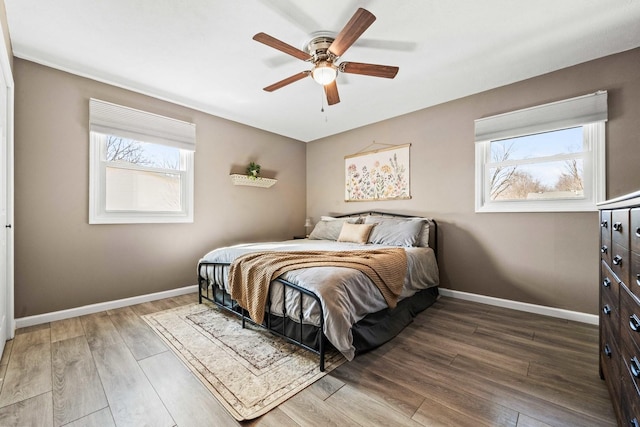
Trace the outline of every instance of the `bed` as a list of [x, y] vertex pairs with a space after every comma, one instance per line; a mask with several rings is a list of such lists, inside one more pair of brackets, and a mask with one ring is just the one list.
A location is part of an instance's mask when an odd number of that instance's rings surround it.
[[[371, 211], [331, 217], [321, 217], [308, 238], [277, 242], [248, 243], [215, 249], [205, 255], [198, 263], [199, 303], [206, 300], [240, 316], [243, 326], [249, 322], [260, 325], [291, 342], [319, 355], [319, 367], [323, 372], [325, 355], [328, 346], [332, 346], [350, 360], [357, 355], [377, 347], [394, 337], [419, 313], [431, 305], [438, 298], [437, 223], [431, 219]], [[248, 298], [241, 293], [248, 288], [257, 289], [263, 305], [252, 306], [255, 294]], [[247, 273], [249, 262], [270, 272], [257, 276]], [[257, 284], [256, 276], [266, 283], [262, 287], [249, 286], [240, 279]], [[288, 268], [273, 265], [290, 258], [295, 259]], [[359, 267], [361, 257], [365, 257], [364, 268]]]

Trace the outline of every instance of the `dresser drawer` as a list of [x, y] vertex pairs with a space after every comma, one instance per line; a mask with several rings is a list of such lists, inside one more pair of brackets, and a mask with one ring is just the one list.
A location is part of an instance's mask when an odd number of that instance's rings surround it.
[[620, 345], [621, 353], [626, 369], [622, 369], [622, 377], [630, 377], [636, 393], [640, 395], [640, 352], [635, 343], [634, 338], [629, 331], [625, 331], [621, 337], [622, 342]]
[[625, 286], [621, 286], [620, 291], [620, 326], [619, 335], [622, 342], [618, 342], [621, 347], [625, 346], [624, 342], [629, 342], [629, 350], [632, 351], [634, 347], [639, 347], [640, 339], [640, 306], [637, 301], [626, 288]]
[[633, 422], [640, 422], [640, 352], [635, 344], [635, 337], [630, 336], [630, 330], [622, 332], [621, 354], [620, 373], [621, 377], [620, 382], [620, 396], [622, 425], [634, 425]]
[[[620, 321], [620, 312], [617, 305], [612, 301], [607, 298], [602, 298], [600, 302], [600, 323], [605, 326], [609, 334], [613, 336], [618, 336], [619, 327]], [[605, 295], [606, 296], [613, 296], [611, 295]], [[640, 318], [640, 313], [638, 315]]]
[[603, 337], [606, 333], [606, 338], [602, 343], [603, 345], [607, 344], [612, 345], [621, 345], [618, 341], [618, 336], [617, 332], [619, 328], [619, 322], [620, 318], [617, 314], [617, 312], [613, 312], [611, 317], [606, 317], [600, 316], [600, 320], [602, 327], [602, 331]]
[[620, 394], [621, 365], [622, 357], [618, 345], [615, 340], [615, 338], [605, 326], [602, 330], [600, 342], [600, 365], [602, 374], [608, 386], [613, 399], [619, 402]]
[[607, 261], [608, 264], [611, 264], [611, 210], [602, 210], [600, 216], [600, 231], [601, 237], [600, 241], [601, 247], [600, 247], [602, 259]]
[[630, 249], [630, 226], [629, 228], [630, 220], [630, 209], [618, 209], [612, 211], [612, 224], [611, 228], [612, 238], [612, 243], [620, 246], [626, 249]]
[[613, 273], [605, 262], [601, 262], [601, 281], [600, 292], [601, 300], [605, 300], [611, 303], [616, 307], [620, 306], [619, 305], [619, 292], [620, 286], [618, 282]]
[[640, 253], [640, 208], [635, 208], [631, 210], [630, 218], [631, 222], [630, 228], [631, 250]]
[[640, 299], [640, 252], [631, 252], [630, 257], [630, 275], [628, 283], [625, 283], [630, 290]]
[[626, 360], [622, 369], [626, 372], [623, 372], [621, 380], [621, 391], [620, 408], [622, 413], [620, 414], [621, 420], [621, 425], [626, 426], [636, 426], [640, 427], [640, 397], [632, 379], [632, 375], [629, 369], [629, 365]]
[[630, 265], [629, 258], [629, 250], [613, 242], [612, 253], [612, 259], [610, 265], [613, 272], [617, 277], [620, 281], [627, 285], [629, 284]]

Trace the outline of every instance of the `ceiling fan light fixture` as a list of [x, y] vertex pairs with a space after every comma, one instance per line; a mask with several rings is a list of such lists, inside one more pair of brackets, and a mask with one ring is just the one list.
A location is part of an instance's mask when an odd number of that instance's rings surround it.
[[335, 80], [337, 76], [338, 71], [336, 67], [331, 63], [326, 61], [319, 61], [314, 67], [311, 73], [314, 80], [323, 86], [329, 84]]
[[335, 64], [343, 55], [358, 39], [376, 19], [372, 13], [359, 7], [352, 17], [337, 35], [328, 31], [321, 31], [313, 33], [313, 37], [301, 50], [265, 33], [257, 33], [253, 38], [254, 40], [311, 64], [312, 68], [298, 73], [264, 88], [268, 92], [272, 92], [285, 86], [310, 76], [319, 84], [323, 86], [324, 92], [328, 105], [334, 105], [340, 102], [336, 80], [338, 72], [388, 78], [393, 79], [400, 68], [393, 66], [353, 62], [342, 62], [338, 65]]

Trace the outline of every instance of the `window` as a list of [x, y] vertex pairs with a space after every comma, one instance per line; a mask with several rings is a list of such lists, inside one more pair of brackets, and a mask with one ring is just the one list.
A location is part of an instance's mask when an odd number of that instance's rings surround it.
[[598, 93], [482, 119], [475, 120], [476, 138], [476, 212], [590, 211], [596, 209], [596, 203], [605, 199], [605, 122], [607, 118], [607, 92]]
[[90, 192], [89, 223], [94, 224], [117, 223], [150, 223], [193, 222], [193, 162], [195, 143], [195, 125], [97, 100], [91, 98], [90, 105]]

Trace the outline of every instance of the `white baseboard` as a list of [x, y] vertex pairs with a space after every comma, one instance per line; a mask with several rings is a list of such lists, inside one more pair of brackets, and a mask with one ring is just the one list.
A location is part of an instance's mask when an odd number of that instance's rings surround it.
[[15, 327], [20, 328], [27, 327], [84, 315], [92, 314], [111, 309], [115, 309], [142, 303], [181, 295], [191, 293], [195, 293], [199, 290], [197, 285], [193, 285], [171, 290], [122, 299], [83, 306], [70, 309], [19, 318], [15, 319]]
[[[197, 292], [197, 284], [167, 291], [83, 306], [75, 308], [15, 319], [15, 328], [22, 328], [99, 312], [166, 298]], [[585, 323], [597, 325], [599, 321], [599, 316], [550, 307], [526, 303], [459, 291], [439, 287], [440, 294], [444, 296], [477, 302], [485, 304], [507, 308]]]
[[459, 291], [443, 288], [439, 288], [440, 294], [444, 296], [482, 303], [490, 305], [538, 314], [574, 321], [595, 325], [599, 325], [599, 317], [595, 315], [556, 308], [515, 301]]

